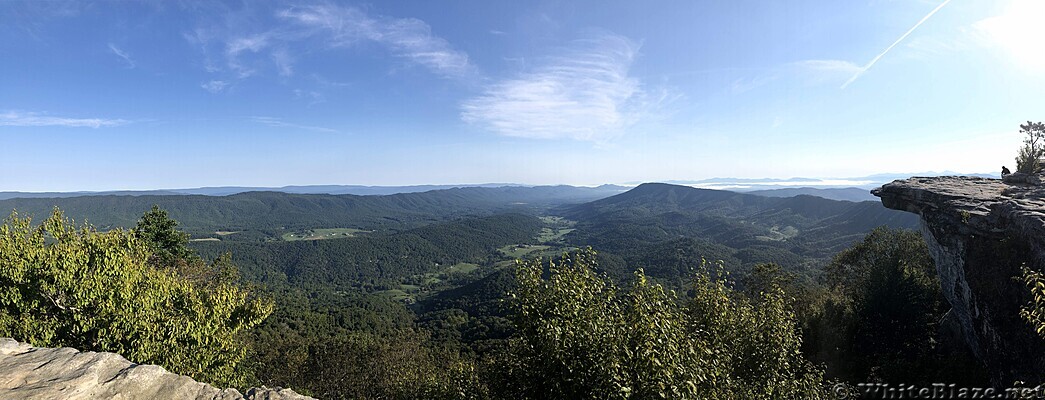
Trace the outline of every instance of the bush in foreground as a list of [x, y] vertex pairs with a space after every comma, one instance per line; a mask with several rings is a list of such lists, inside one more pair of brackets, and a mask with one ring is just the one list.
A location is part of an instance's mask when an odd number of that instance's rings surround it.
[[[239, 386], [251, 379], [241, 364], [248, 352], [243, 333], [262, 321], [272, 310], [271, 302], [257, 299], [236, 284], [234, 270], [226, 256], [209, 265], [196, 258], [179, 263], [192, 268], [164, 268], [150, 263], [150, 245], [130, 231], [116, 230], [101, 233], [88, 226], [77, 229], [57, 211], [35, 228], [29, 219], [12, 214], [0, 227], [0, 335], [46, 347], [68, 346], [83, 350], [115, 352], [136, 363], [158, 364], [175, 373], [188, 375], [198, 380], [221, 386]], [[220, 270], [205, 280], [182, 277], [178, 270]]]
[[519, 398], [599, 398], [604, 399], [651, 398], [823, 398], [822, 372], [803, 358], [797, 321], [781, 288], [772, 285], [766, 290], [749, 297], [732, 289], [725, 280], [712, 272], [698, 273], [692, 284], [692, 298], [682, 301], [638, 270], [629, 286], [621, 289], [596, 272], [595, 251], [581, 251], [551, 266], [547, 280], [541, 260], [524, 261], [517, 267], [518, 289], [513, 297], [518, 331], [498, 364], [502, 375], [495, 386], [504, 395]]

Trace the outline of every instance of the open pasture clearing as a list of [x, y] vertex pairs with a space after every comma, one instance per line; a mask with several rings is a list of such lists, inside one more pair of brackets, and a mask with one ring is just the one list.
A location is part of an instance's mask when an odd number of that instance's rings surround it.
[[316, 240], [355, 237], [360, 234], [369, 233], [369, 231], [353, 228], [318, 228], [302, 231], [291, 232], [282, 234], [282, 239], [285, 241], [310, 240]]

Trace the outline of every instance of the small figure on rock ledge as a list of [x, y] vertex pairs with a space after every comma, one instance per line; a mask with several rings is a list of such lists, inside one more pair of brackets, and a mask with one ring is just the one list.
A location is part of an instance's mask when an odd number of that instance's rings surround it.
[[1011, 174], [1010, 170], [1006, 167], [1003, 165], [1001, 173], [1002, 177], [1003, 176]]

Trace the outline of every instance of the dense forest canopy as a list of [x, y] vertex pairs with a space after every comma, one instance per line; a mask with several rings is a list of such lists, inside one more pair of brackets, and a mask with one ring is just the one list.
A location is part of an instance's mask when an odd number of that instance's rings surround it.
[[[843, 202], [807, 196], [775, 198], [656, 184], [588, 203], [545, 202], [541, 207], [514, 207], [502, 191], [495, 202], [436, 191], [402, 204], [404, 197], [393, 199], [251, 193], [214, 199], [191, 196], [124, 198], [72, 198], [74, 208], [104, 219], [142, 208], [131, 230], [71, 230], [60, 213], [37, 226], [15, 214], [3, 228], [3, 261], [20, 268], [4, 270], [4, 284], [21, 288], [0, 310], [1, 334], [44, 345], [66, 345], [121, 352], [138, 362], [153, 362], [215, 384], [283, 386], [324, 398], [820, 398], [832, 382], [852, 383], [904, 377], [914, 383], [940, 377], [982, 384], [984, 373], [961, 345], [937, 336], [944, 307], [927, 249], [910, 218], [871, 202]], [[92, 273], [110, 277], [97, 285], [127, 287], [111, 279], [153, 282], [161, 293], [96, 298], [102, 286], [66, 286], [59, 290], [44, 282], [89, 279]], [[212, 234], [202, 241], [181, 231], [227, 225], [232, 220], [261, 231], [300, 214], [293, 234]], [[171, 332], [164, 324], [177, 323], [184, 306], [225, 322]], [[209, 351], [188, 345], [205, 333], [216, 337], [219, 357], [195, 362], [169, 349], [191, 349], [201, 358]], [[152, 342], [134, 339], [154, 330], [171, 333]], [[170, 212], [148, 200], [183, 202]], [[390, 215], [411, 216], [392, 225], [380, 220]], [[1038, 322], [1041, 313], [1029, 307], [1025, 318]], [[68, 258], [65, 252], [113, 256]], [[358, 230], [339, 230], [350, 220]], [[197, 212], [183, 223], [176, 215]], [[228, 304], [206, 300], [220, 295]], [[144, 306], [142, 313], [121, 314]]]

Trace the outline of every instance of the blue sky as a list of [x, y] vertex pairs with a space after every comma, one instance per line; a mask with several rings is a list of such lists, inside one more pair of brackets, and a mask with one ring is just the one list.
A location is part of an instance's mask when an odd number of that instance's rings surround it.
[[1045, 119], [1045, 59], [1038, 22], [1045, 17], [1045, 2], [1030, 0], [996, 1], [863, 1], [582, 1], [224, 2], [0, 2], [0, 190], [53, 191], [173, 188], [230, 185], [352, 184], [387, 185], [507, 182], [530, 184], [586, 184], [733, 177], [852, 177], [884, 172], [942, 171], [991, 172], [1013, 163], [1021, 121]]

